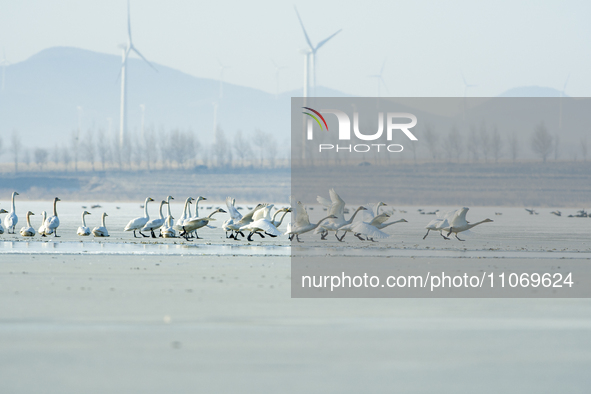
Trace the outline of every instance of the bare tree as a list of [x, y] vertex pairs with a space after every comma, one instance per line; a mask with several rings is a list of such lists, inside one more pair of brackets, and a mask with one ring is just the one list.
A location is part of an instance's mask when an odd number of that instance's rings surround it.
[[13, 155], [15, 173], [18, 172], [18, 164], [19, 154], [22, 148], [22, 145], [21, 140], [19, 134], [18, 134], [15, 129], [12, 134], [11, 139], [11, 151]]
[[276, 166], [276, 161], [278, 152], [276, 140], [272, 134], [267, 134], [266, 144], [267, 146], [266, 152], [270, 168], [275, 168]]
[[244, 167], [246, 163], [244, 162], [252, 156], [252, 149], [248, 140], [242, 136], [242, 131], [238, 130], [234, 136], [234, 141], [232, 142], [232, 146], [237, 157], [240, 162], [240, 166]]
[[27, 166], [27, 170], [29, 170], [30, 162], [31, 164], [31, 159], [30, 150], [28, 149], [24, 149], [23, 152], [23, 163]]
[[40, 169], [45, 165], [47, 164], [48, 157], [49, 155], [47, 150], [42, 148], [36, 148], [34, 152], [34, 158], [35, 162], [39, 168]]
[[59, 148], [56, 143], [51, 153], [51, 162], [53, 162], [56, 168], [58, 167], [60, 159], [60, 152]]
[[71, 156], [68, 148], [66, 147], [62, 147], [62, 161], [64, 164], [65, 169], [67, 172], [69, 164], [71, 160]]
[[534, 153], [540, 157], [545, 164], [548, 156], [552, 151], [554, 146], [553, 143], [553, 139], [542, 121], [535, 129], [531, 139], [531, 147]]
[[78, 170], [79, 144], [80, 142], [79, 139], [79, 130], [73, 130], [71, 134], [71, 146], [74, 163], [74, 169], [76, 173]]
[[582, 137], [580, 141], [580, 143], [581, 153], [583, 157], [583, 161], [586, 162], [586, 158], [588, 153], [588, 148], [587, 137]]
[[519, 151], [519, 142], [515, 133], [513, 133], [510, 138], [509, 141], [509, 145], [510, 155], [513, 163], [515, 163], [518, 157]]
[[218, 125], [215, 136], [215, 141], [212, 147], [213, 154], [216, 160], [216, 165], [219, 167], [224, 167], [227, 165], [227, 161], [228, 151], [229, 151], [227, 142], [223, 131]]
[[267, 144], [267, 134], [260, 129], [256, 129], [254, 134], [255, 148], [259, 152], [255, 153], [259, 160], [259, 166], [261, 169], [264, 165], [265, 152]]
[[503, 146], [503, 142], [501, 138], [500, 134], [496, 125], [494, 126], [493, 127], [493, 131], [491, 139], [491, 146], [492, 154], [494, 158], [495, 162], [495, 164], [497, 164], [499, 159], [502, 157]]
[[445, 142], [445, 147], [449, 161], [453, 158], [458, 162], [460, 161], [460, 158], [463, 152], [463, 147], [461, 134], [455, 125], [450, 131], [447, 138]]
[[153, 127], [149, 127], [144, 133], [144, 156], [146, 163], [148, 171], [150, 171], [151, 167], [151, 162], [156, 161], [157, 151], [157, 146], [156, 141], [155, 132]]
[[120, 142], [118, 137], [115, 133], [114, 135], [113, 133], [111, 141], [111, 145], [112, 161], [117, 164], [119, 170], [122, 170], [123, 164], [123, 159], [122, 155]]
[[560, 138], [558, 134], [557, 133], [554, 137], [553, 151], [554, 155], [554, 161], [558, 161], [560, 144]]
[[483, 121], [481, 124], [479, 135], [479, 139], [481, 151], [484, 157], [485, 163], [487, 163], [488, 159], [491, 149], [490, 136], [487, 129], [485, 122]]
[[427, 125], [425, 131], [425, 139], [432, 161], [436, 161], [438, 158], [438, 136], [435, 134], [430, 125]]
[[94, 134], [93, 130], [89, 129], [86, 134], [85, 142], [82, 145], [82, 149], [86, 158], [87, 158], [91, 165], [92, 171], [95, 172], [95, 155], [96, 149], [93, 140]]
[[105, 129], [100, 128], [97, 133], [97, 141], [96, 148], [100, 162], [101, 162], [102, 170], [105, 171], [105, 166], [108, 159], [109, 149], [109, 144], [105, 134]]

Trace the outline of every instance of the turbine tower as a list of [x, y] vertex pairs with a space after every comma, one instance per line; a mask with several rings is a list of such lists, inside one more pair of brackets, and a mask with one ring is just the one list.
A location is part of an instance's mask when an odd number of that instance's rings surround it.
[[128, 40], [127, 45], [121, 46], [122, 50], [121, 82], [121, 98], [120, 121], [120, 130], [119, 143], [122, 148], [127, 130], [127, 114], [126, 110], [127, 90], [127, 82], [126, 78], [127, 74], [127, 61], [132, 50], [152, 68], [156, 71], [158, 71], [137, 49], [133, 44], [132, 39], [130, 20], [130, 5], [128, 0], [128, 7], [127, 22], [128, 28]]
[[570, 76], [570, 71], [565, 81], [563, 88], [560, 92], [560, 96], [559, 101], [560, 102], [559, 109], [559, 135], [562, 135], [562, 126], [563, 102], [562, 98], [565, 97], [565, 92]]
[[223, 97], [223, 92], [224, 74], [224, 70], [228, 68], [230, 68], [230, 66], [226, 66], [218, 59], [219, 66], [220, 66], [219, 93], [219, 100], [221, 101]]
[[[298, 19], [303, 31], [306, 40], [310, 50], [309, 54], [306, 55], [307, 60], [306, 63], [306, 67], [309, 71], [308, 75], [306, 78], [306, 84], [310, 79], [312, 83], [312, 96], [316, 96], [316, 55], [318, 50], [324, 45], [332, 38], [339, 33], [343, 29], [339, 29], [339, 30], [328, 37], [321, 41], [315, 46], [312, 43], [309, 37], [303, 24], [302, 20], [296, 7], [294, 6]], [[303, 97], [307, 97], [307, 93], [305, 92]], [[308, 64], [312, 66], [308, 68]]]
[[6, 54], [4, 48], [3, 51], [3, 58], [0, 62], [0, 66], [2, 67], [2, 73], [1, 90], [3, 91], [5, 87], [5, 71], [6, 67], [10, 64], [6, 57]]
[[466, 104], [467, 90], [470, 88], [475, 87], [478, 85], [468, 84], [467, 82], [462, 71], [460, 71], [463, 83], [463, 104], [464, 108], [463, 113], [463, 118], [464, 122], [466, 122], [467, 102]]
[[386, 89], [386, 91], [388, 90], [387, 86], [384, 80], [382, 75], [385, 67], [386, 61], [385, 59], [380, 70], [380, 73], [375, 75], [370, 75], [367, 77], [372, 78], [376, 78], [377, 82], [377, 96], [379, 99], [380, 95], [380, 90], [382, 84]]

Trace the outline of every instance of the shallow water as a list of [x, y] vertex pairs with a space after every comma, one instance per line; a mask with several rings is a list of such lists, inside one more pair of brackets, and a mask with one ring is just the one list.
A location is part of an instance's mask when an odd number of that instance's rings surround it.
[[[338, 242], [333, 234], [329, 234], [326, 241], [321, 241], [319, 235], [310, 233], [301, 236], [302, 243], [290, 243], [286, 236], [261, 238], [255, 235], [252, 243], [243, 238], [239, 241], [226, 238], [221, 226], [229, 214], [215, 214], [216, 220], [210, 223], [217, 228], [206, 228], [199, 230], [200, 240], [188, 241], [178, 238], [172, 239], [133, 237], [133, 233], [122, 231], [128, 221], [144, 214], [140, 203], [100, 203], [101, 208], [89, 208], [96, 203], [80, 202], [58, 202], [58, 212], [61, 224], [58, 230], [59, 238], [37, 236], [30, 238], [5, 233], [0, 236], [0, 254], [45, 253], [75, 254], [82, 253], [96, 254], [217, 255], [259, 255], [282, 256], [310, 254], [409, 257], [522, 258], [591, 258], [591, 218], [567, 218], [568, 214], [576, 214], [577, 209], [560, 209], [564, 214], [560, 218], [549, 213], [558, 208], [540, 208], [537, 215], [531, 215], [522, 208], [486, 207], [472, 207], [467, 216], [468, 221], [474, 222], [489, 218], [495, 222], [482, 224], [460, 235], [462, 242], [454, 238], [448, 241], [432, 230], [424, 241], [425, 226], [437, 216], [420, 214], [417, 207], [397, 207], [391, 221], [405, 218], [409, 223], [399, 223], [384, 229], [391, 236], [378, 242], [361, 241], [348, 233], [344, 242]], [[111, 236], [107, 238], [80, 237], [75, 234], [81, 223], [82, 205], [93, 214], [87, 217], [87, 226], [91, 228], [100, 225], [101, 212], [108, 212], [107, 227]], [[19, 201], [17, 196], [18, 231], [25, 223], [25, 214], [28, 209], [36, 214], [32, 219], [32, 225], [36, 230], [41, 224], [41, 210], [52, 211], [52, 202]], [[226, 208], [224, 203], [208, 201], [200, 204], [199, 216], [205, 216], [218, 207]], [[328, 214], [319, 206], [312, 206], [309, 212], [312, 223]], [[183, 202], [172, 202], [170, 210], [176, 219], [182, 214]], [[153, 202], [148, 205], [151, 218], [158, 217], [158, 205]], [[420, 208], [428, 212], [438, 210], [445, 211], [459, 207], [435, 207], [425, 206]], [[287, 223], [292, 219], [288, 214], [279, 230], [285, 231]], [[10, 208], [9, 201], [0, 201], [0, 207]], [[240, 212], [245, 213], [252, 204], [245, 204]], [[166, 216], [166, 204], [163, 211]], [[352, 212], [354, 206], [348, 206]]]

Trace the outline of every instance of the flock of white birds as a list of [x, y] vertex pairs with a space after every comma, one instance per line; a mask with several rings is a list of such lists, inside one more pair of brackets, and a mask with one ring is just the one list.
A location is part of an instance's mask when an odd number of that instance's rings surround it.
[[[349, 218], [344, 218], [348, 211], [344, 200], [331, 188], [329, 192], [330, 200], [318, 195], [317, 200], [328, 214], [316, 223], [311, 223], [306, 208], [299, 200], [289, 208], [276, 209], [273, 213], [274, 204], [264, 203], [259, 204], [244, 215], [240, 213], [234, 198], [226, 197], [227, 212], [219, 207], [206, 216], [199, 216], [199, 202], [207, 199], [201, 196], [196, 199], [189, 197], [185, 200], [183, 212], [175, 223], [170, 208], [171, 196], [161, 201], [158, 219], [149, 219], [148, 204], [155, 200], [149, 197], [145, 199], [143, 216], [133, 219], [125, 226], [124, 231], [133, 232], [134, 236], [157, 238], [155, 231], [159, 232], [158, 237], [168, 238], [201, 239], [196, 231], [205, 228], [216, 228], [210, 224], [217, 213], [228, 213], [230, 218], [224, 221], [222, 227], [226, 234], [226, 238], [237, 240], [242, 236], [251, 242], [254, 235], [275, 237], [287, 235], [290, 241], [304, 242], [298, 237], [309, 232], [320, 235], [320, 240], [326, 240], [328, 233], [333, 233], [339, 242], [343, 242], [348, 232], [363, 241], [373, 241], [390, 236], [382, 230], [389, 226], [407, 221], [403, 219], [388, 222], [395, 210], [383, 208], [388, 205], [382, 202], [366, 204], [355, 209]], [[486, 219], [472, 224], [466, 220], [468, 207], [444, 213], [437, 212], [437, 217], [426, 226], [427, 232], [423, 239], [432, 231], [438, 231], [444, 239], [449, 240], [452, 232], [459, 241], [458, 233], [466, 231], [480, 224], [493, 221]], [[38, 234], [44, 237], [53, 234], [56, 238], [60, 223], [57, 211], [57, 202], [61, 200], [56, 197], [53, 203], [53, 215], [48, 217], [45, 211], [42, 212], [43, 219], [41, 227], [36, 232], [30, 222], [31, 210], [26, 213], [26, 226], [21, 228], [20, 234], [25, 237], [32, 237]], [[86, 225], [85, 216], [90, 213], [84, 209], [82, 213], [82, 224], [77, 230], [77, 235], [82, 236], [109, 237], [105, 222], [108, 213], [102, 213], [101, 226], [91, 229]], [[1, 208], [0, 213], [7, 213], [4, 219], [4, 225], [8, 233], [15, 234], [18, 221], [15, 206], [15, 197], [20, 194], [13, 192], [11, 203], [11, 213]], [[288, 213], [292, 213], [293, 222], [287, 224], [287, 230], [284, 234], [279, 228]], [[163, 206], [167, 205], [167, 215], [163, 215]], [[193, 216], [190, 206], [194, 203], [195, 207]], [[4, 233], [4, 229], [0, 223], [0, 234]]]

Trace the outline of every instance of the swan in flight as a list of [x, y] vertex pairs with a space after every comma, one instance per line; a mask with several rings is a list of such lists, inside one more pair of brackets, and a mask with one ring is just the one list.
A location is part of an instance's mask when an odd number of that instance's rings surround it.
[[[228, 219], [223, 223], [222, 228], [225, 232], [226, 238], [230, 238], [234, 239], [235, 237], [234, 233], [235, 229], [232, 226], [236, 223], [241, 220], [243, 216], [238, 211], [235, 206], [235, 199], [228, 196], [226, 199], [226, 203], [229, 215], [230, 215], [230, 219]], [[230, 231], [230, 236], [228, 236], [228, 231]]]
[[[91, 232], [89, 228], [89, 227], [86, 226], [85, 217], [85, 215], [89, 215], [92, 214], [86, 211], [83, 211], [82, 216], [82, 226], [79, 227], [77, 231], [77, 235], [82, 236], [89, 236]], [[41, 233], [41, 229], [40, 227], [40, 231]]]
[[189, 208], [189, 206], [194, 199], [192, 197], [188, 197], [185, 202], [184, 206], [183, 213], [179, 218], [173, 228], [178, 231], [183, 231], [182, 227], [184, 222], [188, 217], [189, 214], [187, 212]]
[[[11, 210], [9, 214], [4, 217], [4, 224], [8, 233], [10, 234], [14, 234], [15, 232], [15, 228], [18, 222], [18, 218], [16, 214], [15, 207], [15, 196], [19, 195], [20, 194], [16, 191], [12, 193]], [[11, 231], [12, 228], [12, 233]]]
[[142, 229], [142, 231], [151, 231], [151, 238], [156, 238], [154, 230], [160, 228], [164, 224], [165, 220], [162, 211], [163, 205], [166, 204], [168, 205], [168, 212], [170, 215], [170, 200], [175, 198], [171, 196], [167, 196], [167, 200], [162, 200], [160, 204], [159, 211], [159, 218], [150, 220], [146, 224]]
[[443, 234], [443, 230], [449, 228], [449, 223], [459, 210], [452, 210], [454, 211], [449, 211], [445, 213], [438, 212], [437, 218], [429, 222], [425, 228], [428, 230], [423, 239], [424, 240], [428, 235], [430, 231], [439, 231], [440, 235], [446, 240], [450, 239]]
[[[353, 214], [349, 220], [345, 220], [344, 216], [345, 208], [345, 201], [336, 193], [334, 189], [330, 189], [329, 192], [331, 200], [331, 203], [328, 214], [336, 217], [327, 220], [315, 230], [315, 233], [321, 233], [321, 240], [326, 240], [326, 237], [329, 231], [335, 231], [335, 236], [339, 241], [338, 232], [339, 228], [349, 224], [355, 220], [355, 216], [362, 210], [367, 210], [367, 208], [360, 206]], [[329, 201], [318, 195], [317, 201], [324, 205]]]
[[35, 236], [36, 233], [34, 228], [31, 225], [30, 220], [30, 216], [35, 214], [33, 212], [29, 211], [28, 211], [26, 215], [26, 219], [27, 225], [26, 227], [21, 228], [20, 233], [22, 236], [27, 237]]
[[108, 215], [105, 211], [102, 215], [101, 221], [101, 225], [102, 226], [93, 228], [92, 233], [95, 237], [107, 237], [111, 236], [108, 233], [106, 226], [105, 219]]
[[46, 230], [49, 234], [53, 233], [55, 238], [60, 236], [57, 236], [57, 228], [59, 227], [60, 223], [59, 218], [57, 212], [57, 202], [62, 200], [57, 197], [54, 198], [53, 209], [53, 216], [48, 217], [45, 222], [45, 226]]
[[124, 229], [124, 231], [133, 231], [134, 235], [134, 238], [137, 238], [136, 231], [137, 231], [144, 237], [149, 237], [141, 232], [141, 229], [147, 224], [149, 220], [148, 209], [148, 202], [155, 201], [151, 197], [147, 197], [145, 201], [144, 208], [144, 216], [136, 218], [132, 220], [128, 223]]
[[[3, 234], [4, 232], [4, 228], [1, 223], [1, 219], [0, 222], [0, 234]], [[9, 212], [4, 209], [0, 209], [0, 214], [7, 213]]]
[[187, 222], [183, 226], [183, 232], [178, 236], [184, 237], [188, 242], [189, 240], [188, 235], [193, 231], [195, 231], [209, 224], [209, 222], [214, 220], [213, 215], [217, 213], [226, 213], [226, 211], [220, 208], [218, 208], [211, 213], [205, 217], [193, 219]]
[[267, 235], [274, 237], [281, 235], [281, 232], [273, 225], [271, 217], [270, 212], [274, 204], [270, 204], [257, 211], [253, 216], [253, 221], [250, 223], [241, 227], [239, 230], [240, 232], [244, 231], [248, 231], [250, 232], [247, 238], [248, 241], [252, 241], [252, 235], [257, 234], [262, 238], [265, 238], [263, 232]]
[[460, 241], [465, 241], [458, 237], [458, 233], [468, 230], [480, 224], [489, 222], [493, 222], [493, 220], [487, 218], [479, 222], [474, 223], [470, 223], [466, 221], [466, 215], [469, 209], [469, 208], [464, 207], [456, 213], [456, 214], [449, 224], [449, 230], [447, 234], [448, 238], [451, 233], [454, 233], [455, 237]]
[[160, 228], [160, 232], [163, 238], [177, 238], [176, 236], [176, 232], [173, 227], [173, 222], [174, 218], [170, 215], [168, 215], [165, 220], [165, 224]]
[[310, 223], [309, 216], [302, 203], [298, 201], [295, 208], [296, 209], [292, 208], [292, 212], [295, 216], [295, 224], [290, 225], [285, 235], [289, 235], [289, 240], [292, 241], [294, 236], [299, 243], [304, 242], [299, 239], [299, 235], [309, 232], [318, 228], [325, 220], [332, 219], [336, 219], [336, 215], [329, 215], [325, 217], [320, 220], [315, 224]]

